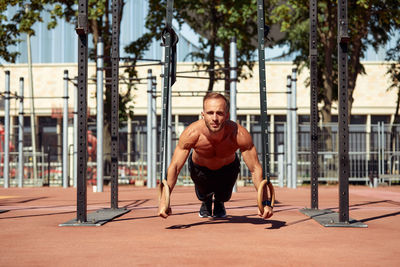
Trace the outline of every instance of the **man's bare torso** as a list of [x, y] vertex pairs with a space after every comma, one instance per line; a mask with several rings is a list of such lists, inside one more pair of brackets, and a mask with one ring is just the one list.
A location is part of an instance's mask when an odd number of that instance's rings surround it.
[[210, 133], [205, 125], [204, 120], [200, 120], [190, 125], [188, 129], [188, 136], [184, 143], [189, 147], [193, 149], [192, 159], [195, 164], [214, 170], [218, 169], [233, 162], [235, 158], [235, 152], [240, 148], [237, 141], [238, 135], [238, 125], [231, 121], [226, 121], [224, 128], [221, 133], [216, 134], [214, 133]]

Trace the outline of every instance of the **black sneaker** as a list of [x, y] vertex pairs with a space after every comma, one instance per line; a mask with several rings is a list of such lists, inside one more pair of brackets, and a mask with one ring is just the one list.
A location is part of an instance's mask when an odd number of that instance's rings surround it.
[[219, 218], [223, 218], [226, 217], [226, 211], [224, 206], [224, 202], [216, 200], [214, 200], [214, 204], [213, 217]]
[[201, 206], [200, 209], [199, 213], [199, 217], [205, 218], [212, 217], [212, 199], [204, 201], [203, 201]]

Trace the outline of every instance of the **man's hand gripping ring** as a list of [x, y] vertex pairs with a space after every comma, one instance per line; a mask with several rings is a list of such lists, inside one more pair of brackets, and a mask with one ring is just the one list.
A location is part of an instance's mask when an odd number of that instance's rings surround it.
[[[170, 190], [166, 180], [163, 180], [161, 184], [158, 187], [159, 204], [161, 204], [162, 200], [163, 197], [164, 199], [164, 207], [166, 211], [168, 211], [170, 206]], [[160, 208], [162, 208], [161, 206]]]
[[264, 212], [264, 207], [267, 206], [274, 207], [275, 197], [274, 187], [273, 187], [272, 183], [267, 181], [268, 180], [263, 180], [260, 184], [258, 190], [258, 207], [262, 215]]

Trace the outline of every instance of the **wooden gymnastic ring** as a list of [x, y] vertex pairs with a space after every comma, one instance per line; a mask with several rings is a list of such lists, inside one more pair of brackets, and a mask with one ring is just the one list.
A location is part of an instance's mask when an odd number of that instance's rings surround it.
[[158, 188], [159, 204], [161, 204], [161, 199], [163, 196], [165, 197], [166, 209], [164, 210], [168, 211], [170, 204], [170, 191], [169, 187], [167, 183], [167, 180], [163, 180], [162, 183], [159, 184]]
[[[263, 180], [260, 184], [258, 190], [258, 206], [259, 210], [261, 213], [262, 214], [264, 213], [265, 201], [269, 202], [269, 204], [268, 206], [274, 207], [275, 197], [274, 187], [270, 181], [269, 184], [267, 180]], [[268, 190], [269, 192], [270, 198], [268, 198]]]

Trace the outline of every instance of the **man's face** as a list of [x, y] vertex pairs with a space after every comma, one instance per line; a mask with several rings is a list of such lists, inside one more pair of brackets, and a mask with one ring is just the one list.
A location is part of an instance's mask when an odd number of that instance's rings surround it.
[[215, 99], [208, 99], [205, 101], [203, 110], [202, 115], [204, 119], [206, 125], [210, 132], [214, 133], [218, 132], [223, 129], [225, 123], [229, 118], [229, 114], [226, 108], [225, 100], [218, 98]]

